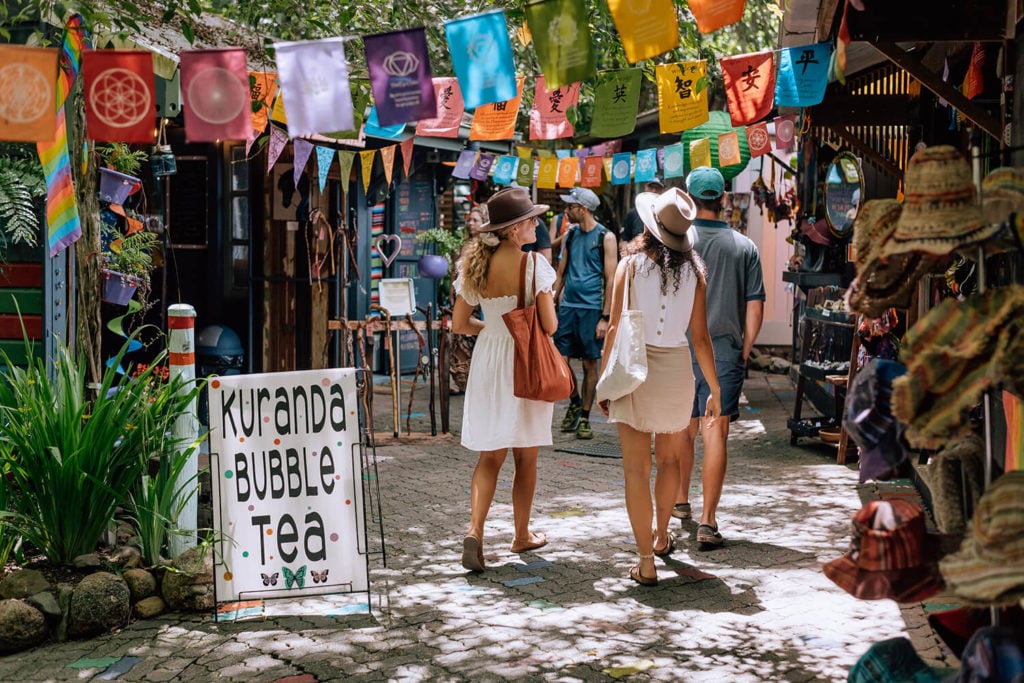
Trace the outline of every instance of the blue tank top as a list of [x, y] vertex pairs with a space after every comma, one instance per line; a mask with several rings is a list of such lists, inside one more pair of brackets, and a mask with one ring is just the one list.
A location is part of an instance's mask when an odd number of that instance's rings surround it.
[[569, 307], [589, 309], [599, 309], [603, 308], [604, 280], [604, 257], [603, 242], [607, 230], [602, 224], [596, 224], [594, 228], [588, 232], [584, 232], [577, 226], [573, 226], [566, 238], [567, 242], [568, 261], [565, 272], [563, 290], [560, 305]]

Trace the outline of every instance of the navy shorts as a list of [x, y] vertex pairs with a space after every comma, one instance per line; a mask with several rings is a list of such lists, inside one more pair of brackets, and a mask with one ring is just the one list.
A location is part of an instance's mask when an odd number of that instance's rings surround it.
[[[721, 400], [721, 415], [729, 418], [731, 422], [739, 417], [739, 401], [745, 376], [745, 363], [741, 360], [733, 362], [715, 360], [715, 366], [720, 386]], [[696, 392], [691, 414], [692, 418], [703, 417], [706, 411], [706, 406], [710, 393], [710, 389], [697, 363], [693, 362], [693, 368], [696, 386]]]
[[565, 306], [560, 306], [558, 310], [558, 328], [553, 338], [556, 347], [560, 354], [569, 358], [592, 359], [598, 359], [602, 356], [603, 340], [598, 339], [596, 335], [596, 328], [601, 316], [601, 309], [588, 309]]

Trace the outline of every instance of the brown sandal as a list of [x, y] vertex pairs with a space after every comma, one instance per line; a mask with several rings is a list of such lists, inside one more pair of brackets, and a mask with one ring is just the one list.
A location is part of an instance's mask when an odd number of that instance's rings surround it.
[[546, 537], [542, 532], [537, 534], [531, 534], [529, 538], [523, 539], [514, 539], [511, 548], [511, 552], [516, 553], [521, 553], [541, 548], [547, 545], [548, 541]]
[[485, 571], [484, 559], [481, 541], [477, 538], [468, 534], [464, 539], [463, 543], [462, 566], [469, 571], [480, 572]]
[[[660, 557], [666, 557], [672, 554], [675, 548], [675, 544], [676, 538], [674, 532], [668, 529], [666, 537], [667, 537], [667, 545], [662, 550], [658, 550], [656, 547], [652, 550], [654, 555]], [[653, 535], [657, 536], [656, 530], [652, 530]]]
[[[643, 586], [657, 586], [659, 582], [657, 575], [653, 577], [649, 577], [642, 575], [639, 562], [638, 564], [629, 569], [629, 577], [634, 581]], [[640, 560], [649, 559], [653, 560], [654, 554], [648, 555], [639, 555]]]

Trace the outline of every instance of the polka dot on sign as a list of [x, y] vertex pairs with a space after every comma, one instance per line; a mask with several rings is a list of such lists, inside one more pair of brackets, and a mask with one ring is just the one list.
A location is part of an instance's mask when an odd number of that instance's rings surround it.
[[335, 542], [337, 542], [340, 536], [336, 533], [332, 533], [329, 537], [330, 541]]
[[266, 532], [267, 535], [273, 535], [273, 529], [267, 529]]
[[244, 443], [245, 441], [245, 437], [243, 436], [244, 437], [239, 437], [239, 443]]
[[269, 423], [270, 422], [270, 418], [269, 416], [265, 416], [263, 419], [263, 420], [265, 423]]
[[271, 554], [269, 557], [268, 555], [268, 560], [273, 560], [274, 558]]
[[340, 480], [341, 479], [340, 475], [336, 475], [335, 478], [336, 480]]
[[224, 478], [229, 479], [233, 478], [233, 471], [227, 469], [224, 473]]
[[340, 441], [335, 444], [339, 447], [341, 447], [343, 446], [343, 442]]
[[321, 380], [321, 384], [326, 387], [330, 385], [330, 381], [328, 378], [324, 378]]
[[216, 379], [214, 379], [210, 384], [210, 386], [214, 389], [219, 389], [221, 385], [220, 386], [220, 381]]
[[276, 445], [280, 445], [281, 441], [279, 438], [275, 438], [274, 440], [274, 444]]
[[233, 574], [230, 572], [225, 572], [223, 576], [224, 581], [229, 581], [233, 579]]
[[254, 505], [249, 505], [247, 509], [248, 509], [249, 512], [254, 511]]
[[351, 501], [350, 499], [346, 499], [345, 504], [347, 505], [351, 505]]
[[248, 551], [243, 551], [242, 553], [242, 557], [246, 559], [249, 555]]

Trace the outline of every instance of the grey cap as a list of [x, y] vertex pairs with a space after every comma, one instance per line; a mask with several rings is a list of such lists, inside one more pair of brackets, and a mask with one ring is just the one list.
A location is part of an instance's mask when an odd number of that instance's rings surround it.
[[590, 189], [579, 187], [573, 187], [567, 195], [560, 195], [560, 197], [566, 204], [579, 204], [593, 212], [600, 206], [600, 200], [596, 194]]

